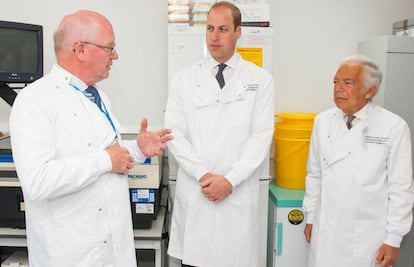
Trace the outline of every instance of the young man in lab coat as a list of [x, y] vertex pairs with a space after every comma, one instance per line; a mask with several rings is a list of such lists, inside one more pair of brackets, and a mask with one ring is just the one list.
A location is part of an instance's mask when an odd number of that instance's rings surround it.
[[[241, 17], [240, 10], [229, 2], [218, 2], [210, 10], [207, 21], [206, 40], [210, 55], [198, 63], [179, 72], [171, 83], [165, 117], [165, 126], [170, 128], [174, 133], [174, 140], [170, 143], [169, 148], [179, 165], [173, 211], [170, 242], [168, 251], [169, 255], [181, 259], [183, 264], [193, 266], [214, 267], [252, 267], [258, 265], [258, 217], [259, 167], [269, 152], [274, 126], [274, 86], [272, 77], [262, 69], [235, 54], [236, 43], [241, 34]], [[225, 85], [221, 90], [216, 76], [220, 62], [227, 64], [223, 72]]]
[[15, 164], [24, 195], [29, 263], [31, 267], [63, 267], [86, 266], [136, 267], [136, 261], [129, 196], [128, 183], [126, 175], [135, 162], [143, 162], [147, 157], [160, 154], [166, 146], [165, 142], [171, 139], [170, 130], [162, 130], [155, 132], [147, 132], [147, 119], [142, 120], [141, 129], [136, 140], [120, 140], [119, 124], [111, 110], [110, 101], [100, 89], [92, 102], [85, 90], [108, 77], [113, 60], [119, 59], [115, 48], [115, 36], [110, 22], [102, 14], [86, 10], [80, 10], [64, 17], [54, 35], [55, 51], [57, 62], [49, 73], [24, 89], [19, 93], [13, 105], [10, 120], [11, 140]]
[[[336, 107], [319, 114], [315, 119], [312, 135], [307, 169], [306, 190], [303, 205], [307, 222], [305, 229], [306, 240], [310, 242], [309, 267], [359, 267], [390, 266], [398, 259], [400, 243], [404, 235], [408, 233], [412, 224], [413, 190], [411, 145], [409, 128], [406, 122], [397, 115], [370, 102], [380, 86], [382, 74], [374, 62], [362, 56], [355, 56], [345, 60], [338, 69], [334, 78], [334, 100]], [[347, 117], [351, 115], [355, 116], [350, 123]], [[347, 120], [350, 130], [346, 125]]]

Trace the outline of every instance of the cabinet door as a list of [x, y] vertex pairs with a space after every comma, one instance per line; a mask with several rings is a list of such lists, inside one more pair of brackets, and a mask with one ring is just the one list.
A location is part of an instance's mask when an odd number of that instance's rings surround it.
[[286, 207], [280, 208], [275, 208], [275, 212], [273, 248], [273, 267], [303, 267], [307, 265], [308, 251], [308, 245], [305, 239], [303, 231], [304, 231], [305, 224], [303, 212], [301, 208], [290, 208]]

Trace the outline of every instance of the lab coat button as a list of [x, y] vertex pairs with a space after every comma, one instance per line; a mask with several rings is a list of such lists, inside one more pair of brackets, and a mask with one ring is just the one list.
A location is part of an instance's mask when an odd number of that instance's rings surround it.
[[91, 145], [90, 141], [88, 144], [89, 148]]
[[97, 210], [101, 212], [102, 210], [102, 208], [100, 208]]
[[106, 244], [107, 244], [107, 240], [104, 240], [103, 243]]

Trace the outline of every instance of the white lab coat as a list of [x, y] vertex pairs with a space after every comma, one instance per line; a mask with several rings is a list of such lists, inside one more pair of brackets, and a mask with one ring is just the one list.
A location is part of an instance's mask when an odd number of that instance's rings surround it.
[[[336, 108], [331, 109], [319, 115], [315, 119], [311, 140], [306, 181], [306, 191], [303, 203], [303, 207], [307, 217], [307, 223], [313, 223], [308, 267], [374, 267], [378, 250], [384, 242], [397, 246], [399, 238], [409, 231], [412, 221], [413, 189], [410, 133], [406, 122], [396, 115], [369, 102], [357, 115], [359, 120], [351, 130], [346, 129], [342, 111]], [[397, 244], [391, 244], [397, 240]]]
[[[91, 101], [69, 84], [71, 83], [80, 89], [86, 86], [58, 66], [54, 66], [51, 73], [22, 90], [18, 95], [13, 106], [10, 119], [11, 137], [14, 161], [23, 191], [26, 209], [27, 240], [29, 252], [29, 263], [31, 267], [116, 266], [123, 267], [136, 265], [127, 177], [109, 172], [112, 168], [110, 158], [104, 150], [114, 139], [115, 133], [107, 119]], [[123, 143], [139, 162], [146, 158], [141, 154], [135, 142]], [[109, 101], [101, 91], [102, 99], [110, 112]], [[110, 113], [113, 122], [118, 126], [115, 116]]]
[[[233, 75], [227, 79], [225, 87], [221, 90], [211, 70], [216, 63], [210, 58], [179, 72], [171, 84], [165, 118], [165, 127], [173, 130], [174, 138], [169, 144], [169, 148], [179, 165], [173, 211], [170, 242], [168, 251], [170, 255], [183, 260], [185, 264], [206, 267], [212, 266], [229, 267], [257, 266], [258, 210], [259, 166], [269, 152], [274, 124], [274, 84], [270, 75], [253, 64], [242, 59], [237, 53], [227, 64], [232, 68]], [[234, 186], [232, 194], [221, 202], [214, 203], [205, 198], [200, 189], [198, 179], [208, 171], [225, 176]]]

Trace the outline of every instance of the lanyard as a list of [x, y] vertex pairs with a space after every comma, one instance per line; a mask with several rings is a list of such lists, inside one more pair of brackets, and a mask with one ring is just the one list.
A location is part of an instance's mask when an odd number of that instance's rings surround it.
[[[105, 116], [112, 127], [115, 133], [115, 139], [118, 139], [118, 135], [114, 124], [106, 107], [105, 103], [101, 100], [101, 105], [102, 109], [99, 109]], [[95, 104], [89, 97], [85, 95], [83, 91], [82, 91], [77, 87], [71, 83], [69, 84], [76, 90], [83, 94], [87, 99]]]

